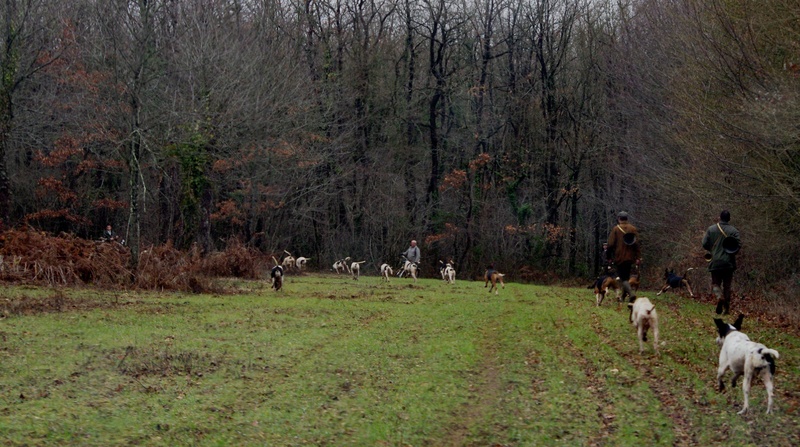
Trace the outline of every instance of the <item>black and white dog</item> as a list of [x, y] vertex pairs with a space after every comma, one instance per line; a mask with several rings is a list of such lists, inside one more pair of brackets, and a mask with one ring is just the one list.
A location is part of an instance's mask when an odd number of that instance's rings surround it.
[[671, 288], [676, 290], [684, 287], [688, 290], [690, 297], [694, 296], [689, 279], [686, 277], [689, 271], [693, 270], [693, 268], [688, 268], [682, 277], [675, 274], [674, 270], [665, 270], [664, 276], [665, 284], [662, 288], [657, 294], [657, 296], [665, 292]]
[[274, 291], [278, 291], [282, 288], [284, 268], [280, 265], [277, 265], [271, 269], [272, 287], [276, 290]]
[[350, 261], [351, 257], [347, 257], [342, 259], [337, 260], [332, 266], [332, 270], [339, 274], [345, 272], [350, 273], [348, 262]]
[[438, 261], [439, 265], [439, 271], [442, 278], [445, 282], [447, 279], [445, 273], [446, 267], [447, 269], [447, 265], [444, 261], [440, 260]]
[[717, 344], [721, 346], [717, 376], [717, 380], [720, 391], [724, 391], [725, 385], [722, 378], [728, 368], [734, 373], [730, 386], [736, 387], [736, 380], [741, 376], [745, 377], [742, 385], [744, 400], [742, 409], [737, 414], [745, 414], [749, 407], [749, 393], [753, 376], [758, 375], [764, 383], [768, 395], [767, 414], [772, 413], [773, 395], [773, 377], [776, 369], [775, 360], [780, 357], [777, 350], [767, 348], [765, 345], [751, 341], [748, 336], [740, 331], [744, 315], [740, 315], [733, 325], [725, 323], [722, 319], [714, 318], [718, 331]]
[[380, 270], [382, 278], [387, 282], [389, 282], [389, 278], [393, 275], [393, 271], [391, 267], [388, 263], [383, 263], [381, 266]]

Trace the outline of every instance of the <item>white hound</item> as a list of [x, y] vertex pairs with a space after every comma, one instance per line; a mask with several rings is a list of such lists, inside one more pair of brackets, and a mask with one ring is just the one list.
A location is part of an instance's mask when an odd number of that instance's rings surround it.
[[390, 265], [386, 263], [384, 263], [383, 265], [382, 263], [380, 270], [382, 278], [387, 282], [389, 282], [389, 278], [393, 275], [393, 271]]
[[353, 278], [353, 279], [357, 280], [359, 279], [360, 271], [360, 264], [362, 264], [366, 262], [367, 261], [356, 261], [351, 264], [350, 268]]
[[773, 377], [776, 369], [775, 360], [779, 358], [779, 354], [777, 350], [767, 348], [765, 345], [751, 341], [748, 336], [740, 331], [743, 315], [741, 315], [733, 325], [726, 324], [720, 319], [715, 318], [714, 321], [718, 329], [717, 343], [721, 346], [717, 376], [717, 380], [720, 391], [724, 391], [725, 385], [722, 377], [729, 368], [734, 375], [731, 381], [731, 386], [736, 387], [736, 381], [740, 376], [744, 376], [742, 387], [744, 400], [742, 409], [737, 414], [745, 414], [749, 408], [749, 393], [753, 377], [758, 374], [764, 384], [768, 395], [767, 414], [772, 412], [774, 390]]
[[658, 340], [659, 336], [658, 317], [655, 307], [649, 299], [645, 297], [639, 297], [632, 303], [631, 322], [637, 330], [637, 335], [640, 347], [640, 354], [644, 352], [644, 344], [647, 340], [647, 331], [652, 328], [654, 348], [655, 352], [658, 353]]

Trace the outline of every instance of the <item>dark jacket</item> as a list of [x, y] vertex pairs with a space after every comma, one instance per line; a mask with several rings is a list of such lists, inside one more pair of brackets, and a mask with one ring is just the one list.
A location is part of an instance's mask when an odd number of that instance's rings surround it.
[[[608, 253], [613, 257], [613, 261], [617, 264], [628, 262], [634, 262], [641, 257], [641, 248], [637, 228], [626, 221], [614, 226], [610, 234], [608, 241]], [[626, 245], [623, 241], [623, 236], [627, 233], [633, 233], [636, 238], [636, 242], [632, 245]]]
[[722, 241], [726, 235], [735, 238], [741, 246], [740, 234], [737, 229], [727, 222], [719, 222], [719, 224], [711, 225], [706, 232], [702, 242], [702, 247], [711, 253], [712, 257], [708, 267], [709, 271], [728, 269], [732, 270], [736, 270], [736, 254], [727, 253], [723, 248]]

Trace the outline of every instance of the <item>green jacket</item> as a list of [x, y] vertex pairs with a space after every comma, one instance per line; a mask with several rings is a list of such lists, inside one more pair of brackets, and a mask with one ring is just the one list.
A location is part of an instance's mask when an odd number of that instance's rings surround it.
[[710, 225], [706, 232], [702, 242], [702, 247], [711, 253], [712, 257], [708, 267], [709, 271], [728, 269], [736, 270], [736, 254], [727, 253], [722, 246], [722, 241], [726, 235], [735, 238], [741, 246], [740, 234], [737, 229], [727, 222], [719, 222], [719, 224]]

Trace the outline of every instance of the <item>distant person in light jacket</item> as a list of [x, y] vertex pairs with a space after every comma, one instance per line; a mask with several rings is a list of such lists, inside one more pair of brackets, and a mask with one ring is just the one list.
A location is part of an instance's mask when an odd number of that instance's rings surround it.
[[[418, 265], [420, 260], [420, 250], [418, 246], [416, 240], [412, 240], [408, 249], [400, 255], [403, 259], [403, 265], [400, 266], [397, 276], [399, 277], [403, 277], [405, 272], [404, 268], [405, 264], [405, 261], [407, 261]], [[418, 268], [417, 273], [418, 275], [419, 270]]]
[[402, 254], [404, 258], [410, 262], [419, 264], [420, 258], [420, 250], [415, 239], [410, 242], [410, 247]]

